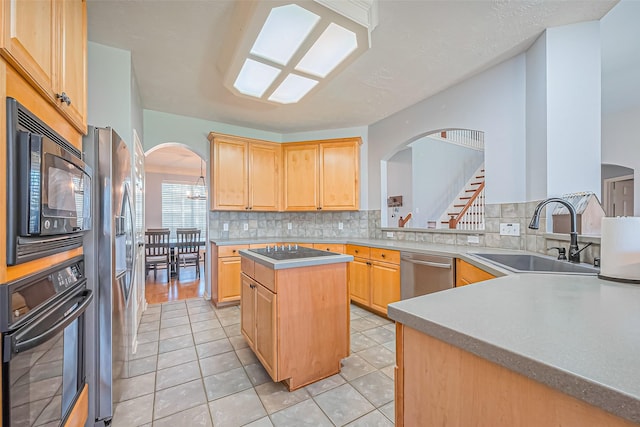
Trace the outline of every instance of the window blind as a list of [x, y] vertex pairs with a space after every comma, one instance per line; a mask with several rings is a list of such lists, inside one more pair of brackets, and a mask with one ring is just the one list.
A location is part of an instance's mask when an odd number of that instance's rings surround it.
[[[167, 181], [162, 181], [162, 227], [171, 229], [171, 235], [174, 236], [177, 228], [197, 228], [201, 230], [201, 237], [206, 234], [207, 209], [206, 200], [195, 200], [187, 198], [187, 191], [193, 191], [193, 184]], [[206, 190], [202, 187], [199, 194], [204, 194]]]

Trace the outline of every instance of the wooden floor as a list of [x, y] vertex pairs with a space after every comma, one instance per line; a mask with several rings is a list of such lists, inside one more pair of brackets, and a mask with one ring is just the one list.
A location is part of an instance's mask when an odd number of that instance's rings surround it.
[[145, 291], [146, 299], [148, 304], [154, 304], [200, 297], [204, 296], [205, 286], [204, 262], [200, 267], [200, 278], [196, 278], [195, 267], [190, 267], [181, 269], [181, 278], [179, 282], [176, 276], [172, 277], [168, 284], [166, 278], [167, 270], [159, 270], [155, 281], [154, 279], [154, 273], [150, 272], [146, 278]]

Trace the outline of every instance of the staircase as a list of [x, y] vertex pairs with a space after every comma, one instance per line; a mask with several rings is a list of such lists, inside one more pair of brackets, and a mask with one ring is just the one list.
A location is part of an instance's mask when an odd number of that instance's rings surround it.
[[464, 230], [484, 230], [484, 187], [485, 183], [484, 168], [484, 164], [479, 167], [466, 184], [456, 198], [443, 214], [440, 219], [439, 228], [446, 228]]

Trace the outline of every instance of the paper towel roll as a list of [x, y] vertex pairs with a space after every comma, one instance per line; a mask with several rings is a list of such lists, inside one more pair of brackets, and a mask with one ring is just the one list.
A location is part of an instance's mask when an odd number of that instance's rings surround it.
[[601, 260], [600, 273], [600, 278], [635, 282], [640, 283], [640, 217], [607, 217], [602, 218], [601, 237], [601, 251], [600, 256]]

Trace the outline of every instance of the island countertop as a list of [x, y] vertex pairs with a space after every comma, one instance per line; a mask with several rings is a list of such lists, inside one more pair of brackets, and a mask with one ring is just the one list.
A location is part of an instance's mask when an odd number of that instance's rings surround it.
[[603, 280], [593, 276], [518, 274], [511, 275], [472, 285], [443, 291], [390, 304], [388, 308], [389, 317], [412, 328], [448, 343], [633, 422], [640, 422], [640, 286]]
[[317, 250], [317, 252], [322, 253], [322, 256], [312, 256], [293, 259], [277, 260], [248, 249], [239, 250], [240, 255], [248, 258], [256, 262], [275, 270], [306, 267], [313, 266], [348, 262], [353, 261], [353, 256], [342, 254], [328, 254], [325, 252]]

